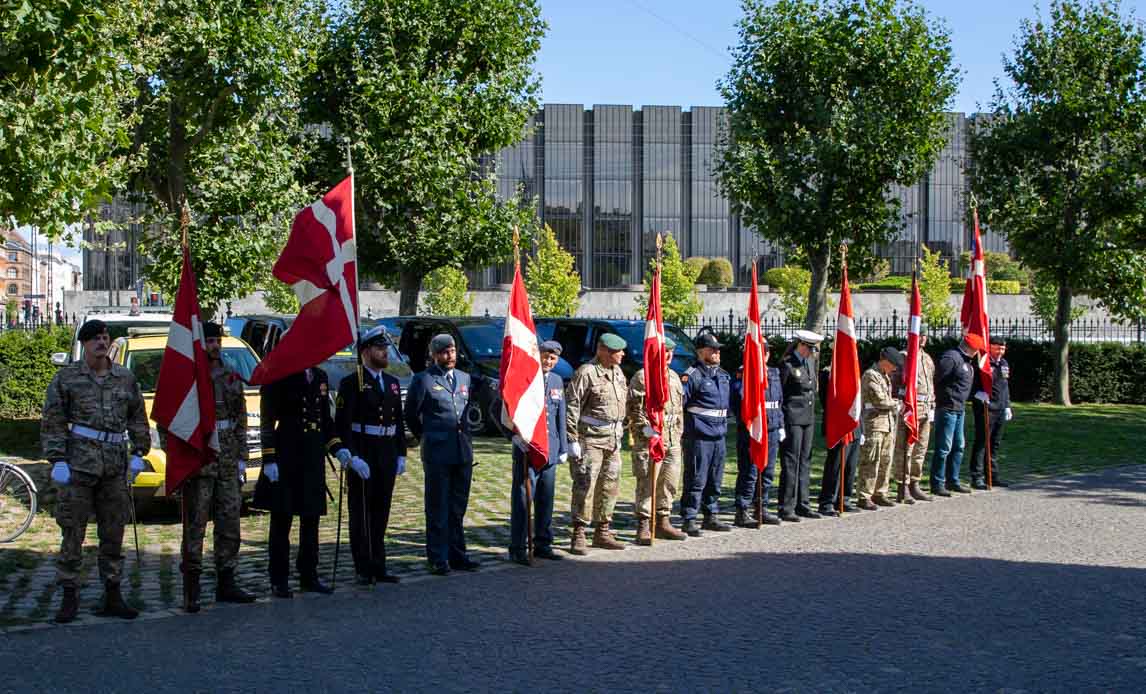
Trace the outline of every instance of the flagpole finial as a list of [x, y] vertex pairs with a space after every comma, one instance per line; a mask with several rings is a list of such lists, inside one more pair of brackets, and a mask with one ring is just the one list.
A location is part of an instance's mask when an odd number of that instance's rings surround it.
[[188, 233], [190, 221], [189, 209], [186, 199], [184, 199], [181, 206], [180, 215], [181, 243], [184, 250], [188, 248], [189, 244], [188, 237]]
[[656, 258], [658, 269], [661, 263], [662, 251], [664, 243], [663, 233], [658, 231], [655, 238]]
[[346, 156], [346, 167], [349, 174], [353, 175], [353, 166], [351, 150], [351, 143], [349, 137], [344, 137], [343, 140]]
[[513, 230], [513, 244], [514, 262], [515, 270], [520, 269], [520, 234], [518, 225], [514, 225]]

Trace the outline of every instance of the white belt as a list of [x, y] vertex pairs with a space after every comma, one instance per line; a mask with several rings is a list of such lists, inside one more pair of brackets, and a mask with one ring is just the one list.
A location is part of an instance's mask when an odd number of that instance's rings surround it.
[[580, 421], [589, 425], [599, 427], [621, 428], [624, 420], [610, 421], [600, 419], [586, 415], [581, 415]]
[[769, 410], [772, 409], [780, 409], [780, 402], [766, 401], [765, 405], [765, 409]]
[[718, 410], [695, 407], [690, 407], [686, 409], [691, 414], [709, 417], [719, 418], [723, 418], [727, 416], [727, 410], [722, 409]]
[[373, 436], [382, 437], [393, 437], [397, 432], [397, 425], [382, 426], [380, 425], [364, 425], [357, 423], [351, 423], [351, 431], [358, 433], [362, 433]]
[[99, 430], [78, 424], [72, 424], [70, 427], [72, 433], [78, 436], [92, 440], [117, 444], [122, 443], [125, 439], [124, 433], [116, 433]]
[[222, 420], [217, 420], [215, 427], [217, 431], [224, 431], [232, 428], [234, 425], [233, 421], [229, 419], [224, 419]]

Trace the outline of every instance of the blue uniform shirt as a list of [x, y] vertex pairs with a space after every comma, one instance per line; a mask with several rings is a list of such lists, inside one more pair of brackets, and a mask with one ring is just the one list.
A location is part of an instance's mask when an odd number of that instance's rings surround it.
[[697, 362], [685, 372], [688, 379], [684, 379], [684, 438], [723, 438], [727, 430], [727, 420], [731, 391], [731, 376], [718, 366], [710, 367]]
[[472, 438], [467, 421], [467, 409], [470, 405], [471, 382], [469, 375], [456, 369], [452, 371], [456, 385], [451, 389], [444, 370], [435, 364], [414, 377], [407, 394], [405, 409], [407, 427], [414, 436], [421, 439], [422, 459], [424, 463], [448, 464], [473, 464]]
[[[549, 454], [548, 466], [557, 465], [560, 461], [560, 455], [568, 453], [568, 438], [566, 426], [566, 403], [564, 395], [564, 382], [554, 369], [545, 375], [545, 399]], [[505, 426], [500, 417], [502, 402], [499, 397], [490, 409], [498, 415], [495, 420], [496, 427], [508, 438], [513, 438], [513, 431]], [[519, 448], [513, 446], [513, 461], [518, 462], [522, 454]]]

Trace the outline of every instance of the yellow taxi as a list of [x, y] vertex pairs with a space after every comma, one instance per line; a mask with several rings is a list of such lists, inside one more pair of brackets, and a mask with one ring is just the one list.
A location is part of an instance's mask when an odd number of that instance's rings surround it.
[[[131, 370], [139, 383], [148, 413], [151, 430], [151, 450], [145, 458], [146, 469], [136, 477], [132, 494], [140, 501], [166, 498], [165, 481], [166, 456], [160, 445], [158, 431], [150, 414], [163, 355], [167, 341], [167, 331], [158, 332], [153, 328], [130, 328], [127, 335], [114, 340], [108, 355], [112, 361]], [[247, 480], [243, 487], [244, 496], [252, 495], [261, 468], [260, 413], [260, 396], [258, 387], [247, 387], [246, 392], [247, 416], [247, 438], [249, 454], [247, 465]], [[221, 358], [228, 367], [236, 372], [244, 381], [248, 381], [259, 360], [257, 354], [242, 340], [225, 334], [222, 340]]]

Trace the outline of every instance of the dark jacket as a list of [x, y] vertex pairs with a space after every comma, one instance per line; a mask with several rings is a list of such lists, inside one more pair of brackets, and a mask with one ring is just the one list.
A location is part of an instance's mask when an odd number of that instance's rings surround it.
[[[992, 372], [992, 388], [989, 405], [990, 411], [1001, 411], [1010, 407], [1009, 384], [1009, 378], [1010, 372], [1009, 365], [1004, 357], [997, 361], [991, 360]], [[976, 368], [974, 389], [976, 393], [983, 390], [980, 373]]]
[[[768, 367], [767, 372], [767, 381], [768, 385], [765, 397], [765, 413], [767, 428], [770, 433], [784, 427], [784, 417], [782, 407], [783, 398], [779, 369]], [[746, 442], [748, 437], [746, 425], [741, 419], [740, 413], [743, 394], [743, 379], [739, 377], [732, 382], [730, 400], [730, 409], [738, 421], [738, 442], [742, 439]]]
[[454, 368], [455, 387], [451, 390], [444, 370], [436, 364], [414, 376], [407, 394], [405, 410], [406, 424], [415, 438], [421, 439], [421, 455], [423, 464], [473, 464], [472, 436], [467, 419], [468, 408], [475, 405], [470, 402], [471, 388], [470, 375]]
[[352, 454], [364, 460], [371, 468], [371, 475], [381, 474], [381, 467], [405, 456], [407, 449], [399, 381], [392, 375], [382, 372], [380, 383], [364, 366], [361, 371], [364, 384], [360, 389], [357, 369], [343, 378], [338, 390], [335, 419], [338, 436]]
[[780, 369], [780, 379], [783, 395], [783, 414], [787, 426], [806, 426], [814, 424], [815, 416], [816, 376], [812, 371], [812, 362], [802, 359], [794, 349], [783, 358]]
[[[565, 423], [566, 417], [566, 404], [564, 394], [564, 383], [561, 377], [552, 370], [545, 375], [545, 398], [548, 439], [548, 459], [546, 468], [559, 464], [561, 454], [568, 454], [568, 437]], [[502, 402], [499, 396], [494, 402], [491, 409], [494, 414], [494, 421], [498, 428], [506, 438], [512, 439], [514, 432], [503, 423], [500, 417]], [[513, 460], [515, 464], [520, 464], [523, 453], [517, 446], [512, 446]]]
[[936, 368], [935, 379], [936, 409], [955, 411], [963, 409], [967, 400], [970, 396], [975, 376], [975, 366], [973, 357], [967, 357], [957, 347], [943, 353]]
[[[683, 387], [684, 423], [684, 438], [722, 439], [727, 431], [727, 415], [730, 408], [731, 376], [718, 366], [709, 367], [696, 362], [685, 373], [686, 378], [682, 377]], [[701, 413], [702, 411], [713, 412], [724, 411], [723, 415]]]

